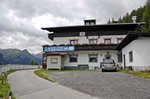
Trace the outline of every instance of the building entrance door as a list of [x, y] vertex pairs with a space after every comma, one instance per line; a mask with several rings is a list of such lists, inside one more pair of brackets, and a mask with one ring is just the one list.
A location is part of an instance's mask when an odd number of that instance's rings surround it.
[[125, 70], [126, 68], [126, 62], [125, 53], [123, 56], [124, 68]]

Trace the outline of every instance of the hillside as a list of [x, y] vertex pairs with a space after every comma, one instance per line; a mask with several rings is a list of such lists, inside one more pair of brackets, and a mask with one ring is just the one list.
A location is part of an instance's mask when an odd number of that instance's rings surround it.
[[42, 59], [43, 53], [42, 51], [41, 53], [35, 54], [32, 55], [36, 57], [38, 57], [36, 58]]
[[7, 63], [5, 59], [4, 59], [2, 54], [0, 52], [0, 65], [2, 65], [6, 63]]
[[41, 64], [41, 59], [38, 58], [32, 55], [26, 50], [20, 51], [22, 50], [16, 49], [2, 49], [1, 51], [0, 49], [0, 53], [4, 56], [3, 57], [7, 62], [5, 63], [10, 64], [30, 64], [31, 60], [36, 61], [39, 63], [37, 64]]
[[[136, 10], [133, 10], [130, 14], [128, 13], [124, 16], [119, 18], [117, 21], [119, 22], [117, 23], [132, 23], [132, 16], [137, 16], [137, 18], [136, 22], [145, 22], [147, 23], [143, 26], [142, 26], [140, 30], [144, 32], [150, 32], [150, 20], [149, 22], [150, 18], [150, 2], [147, 2], [147, 4], [145, 6], [141, 7]], [[114, 18], [111, 19], [113, 20], [109, 20], [108, 23], [109, 24], [114, 22]]]

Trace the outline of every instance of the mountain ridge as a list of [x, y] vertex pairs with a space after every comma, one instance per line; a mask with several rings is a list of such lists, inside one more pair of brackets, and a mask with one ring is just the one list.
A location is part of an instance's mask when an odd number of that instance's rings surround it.
[[43, 53], [44, 52], [41, 52], [36, 54], [31, 54], [34, 56], [40, 59], [42, 59]]
[[39, 65], [40, 64], [42, 63], [42, 60], [34, 56], [27, 51], [29, 50], [24, 49], [26, 50], [12, 49], [1, 49], [0, 52], [3, 56], [4, 60], [6, 60], [5, 64], [30, 64], [31, 61], [34, 60], [32, 61], [37, 61]]

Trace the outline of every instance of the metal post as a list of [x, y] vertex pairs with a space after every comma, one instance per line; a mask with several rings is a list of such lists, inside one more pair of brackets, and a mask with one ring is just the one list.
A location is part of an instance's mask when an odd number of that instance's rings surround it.
[[9, 99], [12, 99], [12, 91], [10, 91], [9, 94]]

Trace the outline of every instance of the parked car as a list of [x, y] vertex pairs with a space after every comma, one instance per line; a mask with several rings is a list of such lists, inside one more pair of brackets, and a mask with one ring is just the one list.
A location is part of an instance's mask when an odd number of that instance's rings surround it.
[[102, 70], [102, 72], [107, 71], [116, 71], [116, 68], [117, 66], [114, 60], [112, 59], [103, 59]]

